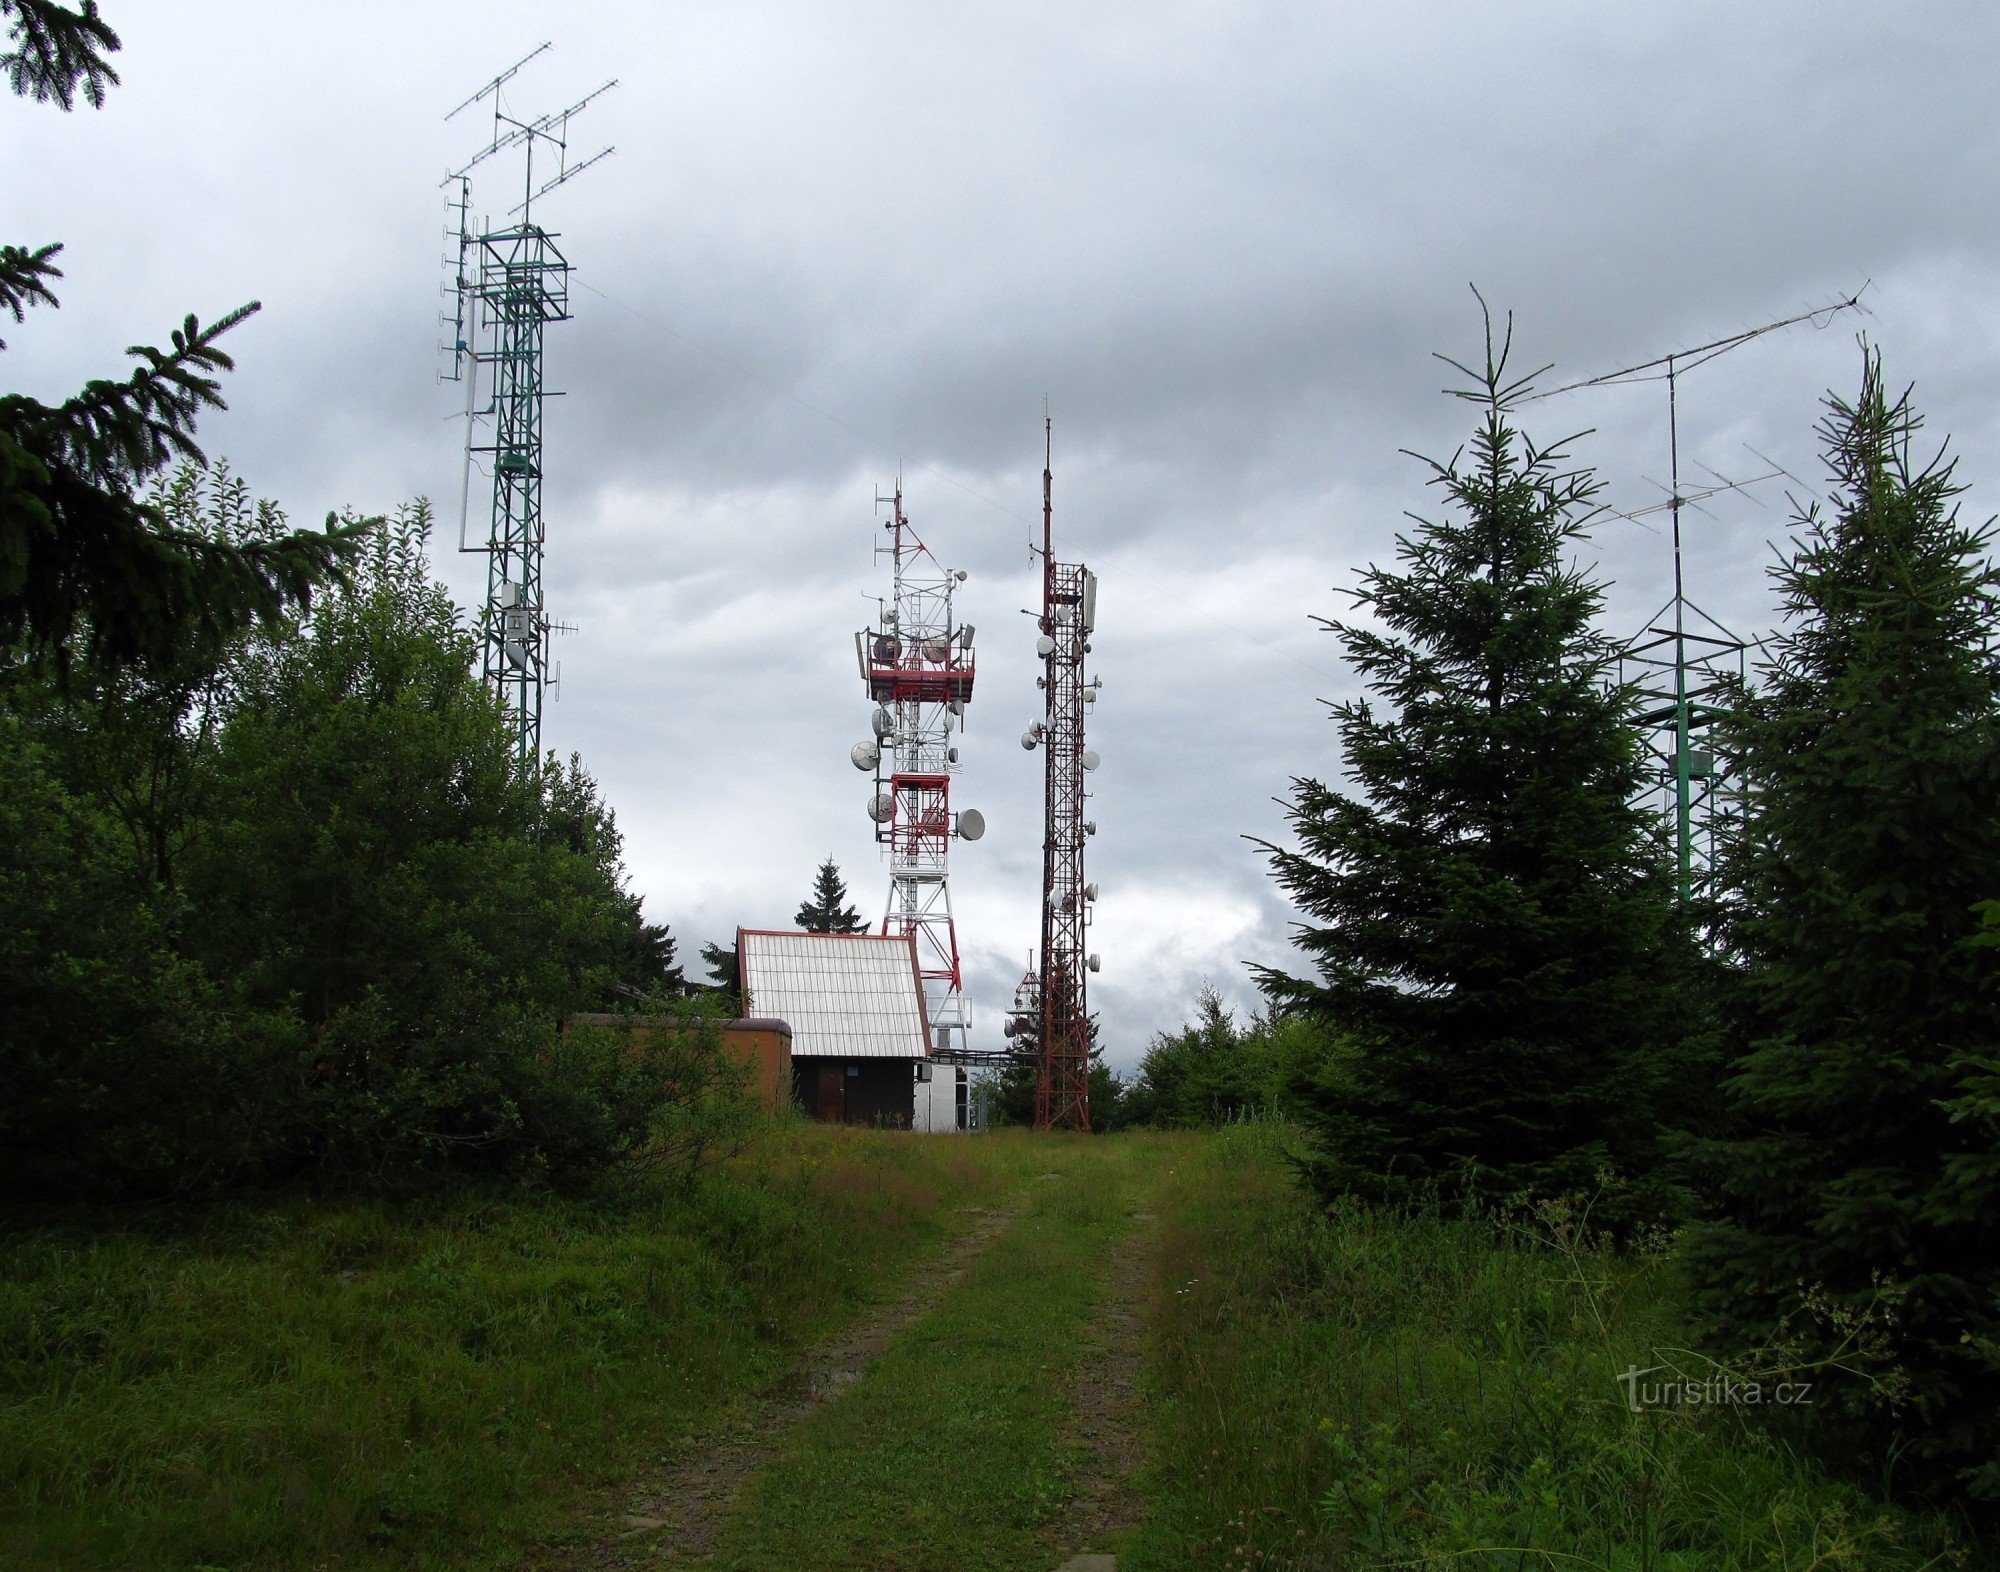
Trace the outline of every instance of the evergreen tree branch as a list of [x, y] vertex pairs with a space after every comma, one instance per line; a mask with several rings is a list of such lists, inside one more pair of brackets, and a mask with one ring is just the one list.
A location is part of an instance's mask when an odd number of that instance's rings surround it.
[[[35, 304], [58, 305], [57, 299], [47, 281], [64, 276], [52, 259], [63, 249], [58, 242], [33, 250], [13, 245], [0, 246], [0, 308], [10, 312], [15, 322], [24, 321], [26, 307]], [[7, 347], [4, 340], [0, 340], [0, 351]]]
[[92, 108], [102, 108], [109, 88], [121, 80], [106, 58], [122, 46], [119, 37], [100, 16], [95, 0], [84, 0], [80, 13], [48, 0], [0, 0], [0, 17], [14, 17], [8, 34], [15, 47], [0, 58], [14, 94], [41, 102], [57, 102], [64, 111], [72, 110], [78, 86]]
[[195, 421], [202, 409], [227, 409], [215, 373], [233, 369], [233, 360], [214, 341], [262, 308], [254, 300], [203, 329], [191, 313], [172, 335], [169, 354], [149, 345], [134, 345], [126, 352], [145, 364], [123, 381], [93, 379], [81, 392], [50, 413], [46, 426], [48, 449], [101, 485], [145, 477], [179, 458], [203, 463], [203, 456], [191, 438]]

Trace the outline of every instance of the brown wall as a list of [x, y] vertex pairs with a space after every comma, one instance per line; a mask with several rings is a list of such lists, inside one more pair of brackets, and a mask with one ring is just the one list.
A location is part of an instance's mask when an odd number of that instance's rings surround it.
[[[724, 1051], [752, 1070], [752, 1085], [765, 1111], [777, 1111], [792, 1094], [793, 1080], [790, 1026], [774, 1018], [716, 1022]], [[602, 1027], [630, 1028], [635, 1042], [643, 1043], [651, 1032], [658, 1029], [676, 1029], [676, 1024], [655, 1018], [591, 1013], [569, 1016], [569, 1023]]]

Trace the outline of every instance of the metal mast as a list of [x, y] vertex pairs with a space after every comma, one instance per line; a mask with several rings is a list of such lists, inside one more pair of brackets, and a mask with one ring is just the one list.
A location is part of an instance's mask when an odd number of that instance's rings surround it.
[[948, 851], [953, 837], [975, 842], [985, 831], [977, 809], [953, 814], [950, 803], [951, 776], [959, 769], [959, 750], [950, 742], [954, 724], [961, 732], [975, 681], [974, 627], [955, 622], [953, 598], [966, 573], [942, 569], [905, 518], [900, 480], [891, 496], [875, 500], [891, 503], [887, 545], [875, 549], [893, 560], [893, 598], [883, 605], [874, 628], [856, 633], [857, 655], [864, 686], [874, 703], [873, 738], [851, 750], [855, 767], [874, 773], [875, 789], [868, 805], [877, 841], [888, 849], [892, 875], [881, 932], [914, 937], [933, 1052], [964, 1051], [969, 1020], [948, 884]]
[[1683, 903], [1691, 899], [1713, 874], [1718, 839], [1743, 808], [1741, 789], [1711, 736], [1747, 680], [1748, 644], [1688, 598], [1685, 586], [1682, 511], [1708, 498], [1778, 477], [1782, 469], [1737, 482], [1716, 474], [1717, 484], [1692, 492], [1682, 491], [1678, 441], [1678, 380], [1682, 373], [1765, 335], [1807, 321], [1819, 326], [1859, 303], [1859, 292], [1846, 300], [1533, 396], [1527, 402], [1588, 388], [1664, 380], [1668, 393], [1670, 480], [1666, 502], [1614, 517], [1631, 519], [1665, 509], [1671, 522], [1672, 597], [1620, 653], [1618, 682], [1634, 689], [1641, 702], [1634, 721], [1643, 728], [1656, 773], [1645, 795], [1656, 802], [1675, 856], [1678, 893]]
[[1032, 1020], [1037, 1052], [1036, 1128], [1088, 1131], [1091, 1034], [1086, 975], [1099, 969], [1099, 957], [1086, 954], [1086, 934], [1098, 888], [1085, 882], [1084, 845], [1097, 826], [1085, 820], [1086, 774], [1097, 767], [1098, 756], [1085, 746], [1085, 712], [1102, 683], [1085, 681], [1085, 662], [1094, 628], [1097, 579], [1084, 565], [1055, 561], [1052, 536], [1052, 427], [1046, 416], [1041, 557], [1043, 589], [1037, 649], [1043, 663], [1044, 716], [1022, 738], [1024, 748], [1045, 747], [1045, 826], [1039, 956], [1016, 994], [1017, 1017]]
[[[617, 83], [611, 80], [562, 111], [523, 121], [504, 112], [501, 90], [522, 67], [551, 47], [546, 41], [454, 109], [445, 119], [490, 98], [494, 117], [490, 144], [444, 181], [458, 249], [450, 312], [442, 319], [452, 334], [446, 380], [466, 382], [466, 439], [459, 549], [488, 555], [487, 597], [480, 621], [482, 678], [505, 700], [516, 721], [516, 757], [524, 768], [538, 767], [542, 753], [542, 708], [545, 689], [555, 674], [549, 651], [551, 635], [572, 630], [549, 619], [543, 593], [545, 530], [542, 505], [545, 329], [568, 318], [567, 262], [548, 231], [531, 221], [534, 202], [614, 151], [609, 147], [573, 166], [566, 161], [569, 119]], [[523, 199], [499, 226], [470, 222], [470, 171], [489, 158], [516, 147], [523, 151]], [[472, 472], [481, 463], [492, 484], [488, 542], [481, 547], [466, 544]], [[536, 186], [536, 150], [544, 148], [543, 184]], [[486, 381], [486, 403], [479, 403], [482, 366]], [[557, 162], [552, 178], [546, 164], [550, 151]]]
[[[1742, 813], [1741, 795], [1710, 736], [1715, 724], [1725, 717], [1747, 678], [1747, 643], [1686, 598], [1681, 509], [1692, 500], [1681, 492], [1678, 442], [1676, 357], [1667, 357], [1666, 370], [1669, 398], [1672, 598], [1620, 652], [1619, 679], [1635, 688], [1643, 706], [1633, 719], [1645, 730], [1647, 747], [1656, 765], [1655, 783], [1650, 789], [1668, 826], [1675, 857], [1678, 895], [1686, 903], [1713, 873], [1718, 835]], [[1749, 481], [1714, 488], [1703, 495], [1754, 483]]]

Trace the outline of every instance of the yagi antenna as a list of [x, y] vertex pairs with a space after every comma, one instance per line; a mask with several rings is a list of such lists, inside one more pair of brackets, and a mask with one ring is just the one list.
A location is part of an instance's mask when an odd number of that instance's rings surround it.
[[1870, 283], [1866, 282], [1850, 297], [1697, 346], [1663, 355], [1642, 363], [1530, 395], [1518, 402], [1532, 403], [1582, 389], [1670, 379], [1724, 353], [1763, 336], [1800, 323], [1811, 322], [1817, 329], [1825, 326], [1836, 316], [1851, 309], [1863, 309], [1859, 303]]
[[[1666, 383], [1670, 479], [1665, 500], [1612, 517], [1635, 522], [1662, 511], [1670, 518], [1673, 596], [1658, 618], [1620, 652], [1619, 683], [1642, 699], [1636, 718], [1645, 731], [1647, 749], [1659, 766], [1660, 799], [1675, 860], [1677, 889], [1683, 903], [1690, 901], [1716, 872], [1716, 847], [1726, 839], [1726, 827], [1747, 812], [1747, 791], [1717, 740], [1716, 726], [1727, 717], [1730, 697], [1746, 680], [1749, 645], [1688, 599], [1685, 586], [1682, 511], [1723, 493], [1743, 491], [1787, 472], [1766, 458], [1772, 472], [1739, 483], [1708, 469], [1718, 485], [1683, 490], [1678, 430], [1678, 383], [1686, 373], [1759, 338], [1805, 322], [1821, 329], [1848, 310], [1860, 310], [1866, 281], [1850, 297], [1518, 400], [1524, 404], [1586, 389], [1657, 382]], [[1700, 631], [1712, 626], [1722, 638]]]
[[446, 114], [445, 121], [449, 121], [466, 108], [494, 93], [530, 61], [553, 47], [551, 41], [544, 41], [527, 55], [508, 68]]
[[[456, 173], [447, 177], [447, 181], [463, 177], [473, 168], [498, 152], [526, 143], [537, 137], [556, 143], [559, 148], [565, 145], [567, 121], [604, 93], [619, 84], [612, 78], [563, 111], [549, 113], [527, 122], [509, 122], [496, 111], [496, 131], [494, 140]], [[503, 131], [498, 128], [503, 123], [513, 128]]]
[[521, 204], [510, 210], [510, 215], [523, 213], [532, 201], [540, 198], [615, 152], [615, 146], [606, 147], [577, 165], [563, 167], [559, 174], [533, 193]]
[[[521, 216], [524, 223], [535, 201], [616, 151], [610, 145], [578, 164], [570, 165], [567, 154], [568, 122], [619, 83], [611, 78], [566, 108], [525, 120], [506, 113], [500, 89], [532, 61], [553, 47], [545, 41], [460, 103], [444, 118], [448, 121], [467, 108], [490, 98], [493, 106], [493, 129], [488, 144], [440, 182], [441, 186], [464, 185], [472, 171], [497, 154], [516, 148], [525, 148], [522, 202], [509, 210], [510, 216]], [[558, 162], [556, 175], [536, 183], [535, 150], [538, 141], [554, 147]]]

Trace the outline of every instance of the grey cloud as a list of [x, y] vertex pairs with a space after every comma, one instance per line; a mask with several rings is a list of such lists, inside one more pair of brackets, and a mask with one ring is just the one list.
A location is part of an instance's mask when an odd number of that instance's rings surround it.
[[[1477, 350], [1472, 281], [1517, 321], [1521, 360], [1581, 378], [1843, 295], [1872, 275], [1871, 316], [1778, 335], [1688, 376], [1680, 405], [1683, 460], [1748, 476], [1756, 447], [1817, 488], [1812, 426], [1823, 389], [1852, 387], [1864, 329], [1961, 453], [1976, 515], [2000, 471], [1990, 93], [2000, 21], [1969, 0], [1921, 9], [1464, 3], [1428, 7], [791, 5], [573, 8], [518, 101], [554, 107], [614, 73], [625, 84], [578, 123], [578, 147], [619, 151], [545, 210], [575, 265], [575, 319], [550, 332], [549, 577], [555, 609], [575, 622], [548, 739], [581, 751], [621, 814], [637, 885], [684, 945], [790, 916], [819, 858], [836, 855], [864, 909], [881, 901], [881, 873], [846, 750], [866, 723], [847, 638], [882, 588], [871, 496], [903, 466], [911, 509], [939, 554], [964, 568], [984, 665], [959, 790], [995, 827], [954, 864], [961, 934], [988, 1043], [1033, 937], [1040, 762], [1014, 740], [1035, 709], [1025, 546], [1039, 507], [1041, 396], [1055, 409], [1059, 546], [1103, 571], [1097, 876], [1106, 888], [1098, 1001], [1117, 1063], [1183, 1017], [1204, 974], [1249, 1004], [1241, 961], [1283, 957], [1289, 916], [1243, 835], [1279, 835], [1289, 777], [1339, 772], [1320, 701], [1352, 691], [1335, 643], [1309, 626], [1435, 497], [1402, 447], [1447, 457], [1472, 424], [1430, 352]], [[546, 11], [522, 3], [262, 8], [124, 3], [124, 84], [102, 116], [2, 104], [15, 237], [69, 241], [66, 307], [7, 333], [9, 385], [51, 396], [114, 367], [125, 344], [257, 295], [268, 309], [239, 335], [231, 411], [201, 437], [300, 518], [429, 493], [454, 534], [460, 473], [451, 388], [437, 386], [438, 178], [480, 135], [441, 110], [544, 36]], [[1568, 395], [1522, 412], [1538, 437], [1575, 431], [1613, 512], [1647, 505], [1666, 476], [1664, 393], [1656, 386]], [[1703, 605], [1747, 634], [1769, 627], [1768, 543], [1790, 532], [1782, 481], [1687, 515], [1690, 585]], [[1605, 623], [1624, 633], [1665, 599], [1665, 518], [1599, 525], [1585, 554], [1611, 579]], [[469, 599], [484, 577], [443, 539], [439, 566]], [[508, 181], [481, 177], [479, 204], [499, 208]]]

